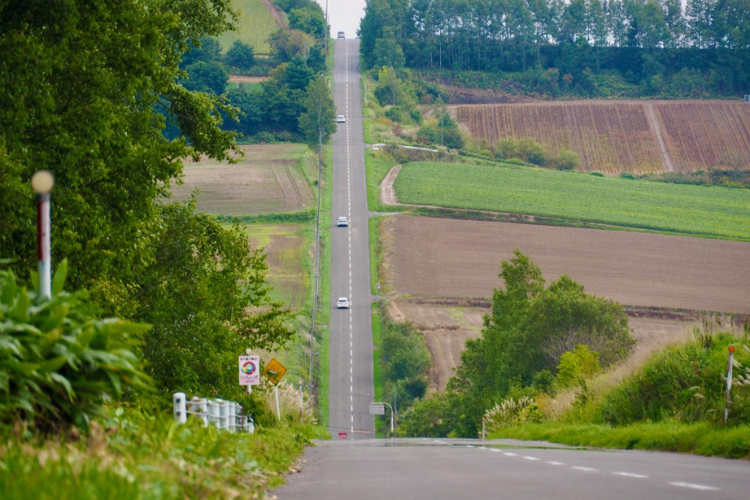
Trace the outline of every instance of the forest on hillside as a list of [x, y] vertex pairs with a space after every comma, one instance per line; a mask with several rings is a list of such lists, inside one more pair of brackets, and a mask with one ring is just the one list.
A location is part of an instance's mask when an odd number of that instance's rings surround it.
[[592, 95], [591, 88], [603, 74], [614, 74], [628, 83], [639, 85], [652, 94], [673, 81], [709, 89], [711, 95], [750, 94], [750, 14], [745, 0], [688, 0], [683, 4], [679, 0], [485, 0], [370, 0], [359, 31], [363, 59], [367, 68], [386, 66], [420, 69], [448, 69], [456, 71], [534, 72], [550, 86], [576, 87], [582, 93]]

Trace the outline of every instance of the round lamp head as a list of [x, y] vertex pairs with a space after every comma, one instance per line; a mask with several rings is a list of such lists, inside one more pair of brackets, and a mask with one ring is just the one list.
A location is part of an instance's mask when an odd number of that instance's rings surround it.
[[54, 185], [54, 179], [51, 173], [45, 170], [42, 170], [35, 173], [32, 177], [31, 181], [31, 185], [35, 192], [39, 194], [44, 194], [49, 193]]

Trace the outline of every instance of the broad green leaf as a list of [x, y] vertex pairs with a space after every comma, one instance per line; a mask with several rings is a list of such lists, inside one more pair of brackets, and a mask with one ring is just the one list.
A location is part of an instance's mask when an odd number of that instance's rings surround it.
[[69, 306], [66, 304], [61, 304], [53, 308], [50, 312], [50, 316], [44, 320], [40, 326], [40, 329], [45, 332], [51, 331], [51, 330], [59, 328], [65, 320], [68, 314], [69, 310]]
[[68, 359], [64, 356], [58, 356], [49, 360], [48, 360], [41, 365], [41, 369], [46, 372], [58, 372], [66, 363]]
[[52, 380], [56, 382], [64, 388], [69, 399], [72, 401], [76, 399], [76, 395], [68, 379], [65, 377], [57, 373], [52, 373], [50, 376]]
[[68, 264], [67, 259], [63, 259], [59, 264], [56, 269], [52, 281], [52, 296], [55, 297], [59, 295], [63, 290], [68, 271]]

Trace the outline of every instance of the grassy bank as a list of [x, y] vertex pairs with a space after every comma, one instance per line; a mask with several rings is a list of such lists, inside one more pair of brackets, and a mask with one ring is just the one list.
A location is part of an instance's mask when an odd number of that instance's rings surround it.
[[504, 167], [423, 162], [417, 162], [404, 165], [394, 184], [399, 200], [405, 203], [431, 205], [468, 209], [518, 213], [608, 224], [634, 228], [735, 240], [750, 241], [750, 211], [749, 207], [750, 194], [745, 190], [711, 187], [676, 185], [605, 177], [521, 167]]
[[32, 442], [15, 433], [7, 432], [1, 436], [3, 444], [0, 448], [0, 491], [4, 500], [19, 500], [33, 498], [37, 500], [137, 500], [142, 499], [157, 500], [257, 498], [270, 488], [280, 485], [285, 474], [312, 438], [323, 437], [321, 428], [289, 422], [272, 428], [264, 427], [253, 435], [220, 431], [213, 427], [206, 428], [196, 420], [183, 425], [177, 424], [168, 410], [147, 411], [121, 408], [112, 412], [100, 425], [94, 424], [91, 436], [86, 439], [62, 439]]
[[492, 434], [489, 438], [509, 438], [527, 440], [541, 440], [576, 446], [588, 446], [606, 448], [652, 450], [686, 453], [733, 458], [750, 459], [750, 426], [724, 427], [707, 424], [645, 423], [621, 427], [589, 424], [573, 425], [547, 423], [545, 424], [527, 424], [523, 426], [504, 429]]

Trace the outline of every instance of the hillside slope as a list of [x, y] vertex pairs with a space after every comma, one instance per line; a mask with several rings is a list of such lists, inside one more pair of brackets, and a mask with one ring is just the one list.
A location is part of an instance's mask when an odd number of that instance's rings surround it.
[[493, 143], [502, 138], [532, 138], [556, 154], [562, 149], [572, 149], [582, 158], [582, 170], [615, 174], [625, 171], [639, 173], [674, 170], [686, 172], [713, 167], [740, 169], [750, 169], [750, 105], [741, 101], [565, 101], [509, 104], [452, 106], [451, 111], [459, 123], [473, 138]]
[[283, 13], [268, 0], [232, 0], [232, 7], [238, 13], [237, 30], [223, 33], [219, 38], [223, 50], [227, 50], [236, 40], [249, 44], [255, 51], [256, 55], [269, 55], [270, 47], [268, 43], [268, 37], [279, 28], [284, 26]]

